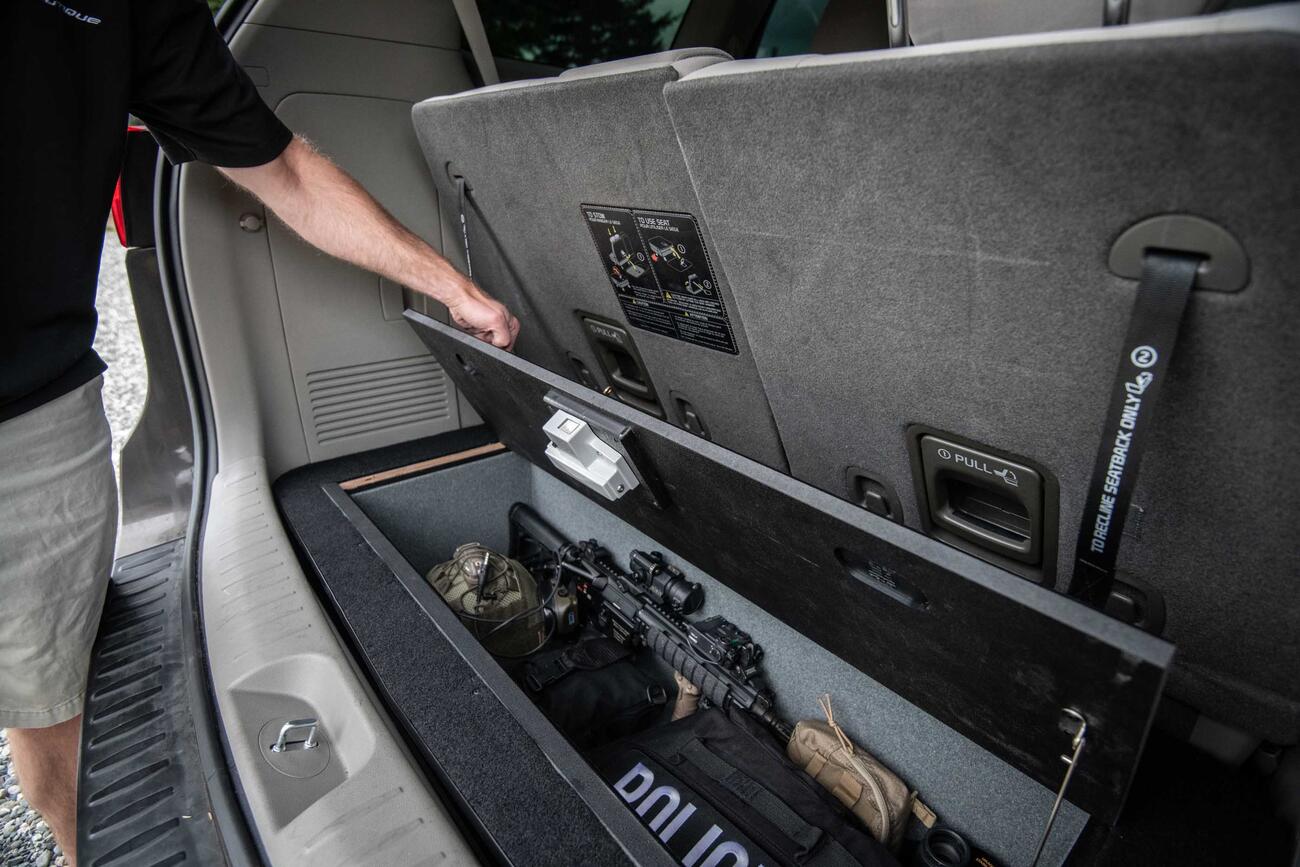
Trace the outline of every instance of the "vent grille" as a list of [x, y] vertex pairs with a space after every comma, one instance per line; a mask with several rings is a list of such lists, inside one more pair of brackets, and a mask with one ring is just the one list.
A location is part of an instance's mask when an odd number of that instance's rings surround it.
[[433, 357], [425, 355], [310, 372], [306, 379], [313, 426], [317, 442], [324, 444], [351, 437], [377, 433], [401, 426], [445, 419], [450, 415], [448, 383], [441, 367]]

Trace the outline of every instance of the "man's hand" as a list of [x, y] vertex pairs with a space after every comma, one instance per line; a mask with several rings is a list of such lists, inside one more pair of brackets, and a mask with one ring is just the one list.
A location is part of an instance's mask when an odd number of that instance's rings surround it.
[[448, 311], [453, 322], [464, 331], [494, 346], [508, 350], [512, 349], [519, 331], [519, 322], [504, 305], [489, 296], [466, 279], [469, 290], [461, 301], [448, 304]]
[[519, 328], [518, 320], [502, 305], [454, 268], [449, 262], [390, 215], [359, 184], [301, 138], [296, 136], [281, 155], [265, 165], [249, 168], [221, 168], [222, 173], [255, 195], [292, 229], [312, 245], [332, 255], [429, 296], [446, 306], [455, 324], [476, 337], [506, 350], [513, 347]]

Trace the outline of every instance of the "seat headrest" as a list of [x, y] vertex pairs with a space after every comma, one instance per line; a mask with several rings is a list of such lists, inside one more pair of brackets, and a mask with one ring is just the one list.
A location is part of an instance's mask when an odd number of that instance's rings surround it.
[[959, 40], [1096, 27], [1123, 22], [1108, 19], [1107, 9], [1117, 10], [1127, 3], [1127, 23], [1135, 23], [1199, 15], [1217, 9], [1221, 4], [1220, 0], [906, 0], [907, 26], [912, 44], [921, 45]]

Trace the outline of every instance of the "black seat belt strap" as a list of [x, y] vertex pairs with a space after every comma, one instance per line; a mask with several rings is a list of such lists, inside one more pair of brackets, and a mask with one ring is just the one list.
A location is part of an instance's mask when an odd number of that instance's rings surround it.
[[473, 277], [472, 263], [470, 253], [470, 247], [465, 208], [466, 184], [464, 177], [456, 176], [455, 180], [457, 185], [459, 216], [465, 255], [467, 272], [466, 276], [472, 281]]
[[1180, 324], [1202, 258], [1188, 254], [1151, 250], [1145, 254], [1140, 281], [1119, 363], [1087, 497], [1076, 550], [1075, 567], [1068, 593], [1096, 607], [1104, 607], [1110, 596], [1120, 542], [1144, 447], [1150, 434], [1156, 405], [1176, 343]]

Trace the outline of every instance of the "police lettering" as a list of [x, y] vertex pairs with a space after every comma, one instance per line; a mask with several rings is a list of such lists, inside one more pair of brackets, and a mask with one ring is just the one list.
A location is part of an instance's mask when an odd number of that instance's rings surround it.
[[[655, 773], [638, 761], [615, 785], [614, 789], [658, 837], [666, 845], [697, 810], [697, 806], [689, 801], [683, 804], [682, 793], [670, 785], [655, 786]], [[750, 867], [750, 854], [742, 843], [731, 840], [721, 840], [724, 830], [716, 824], [711, 824], [682, 858], [681, 863], [685, 867]], [[760, 861], [755, 867], [764, 867]]]

